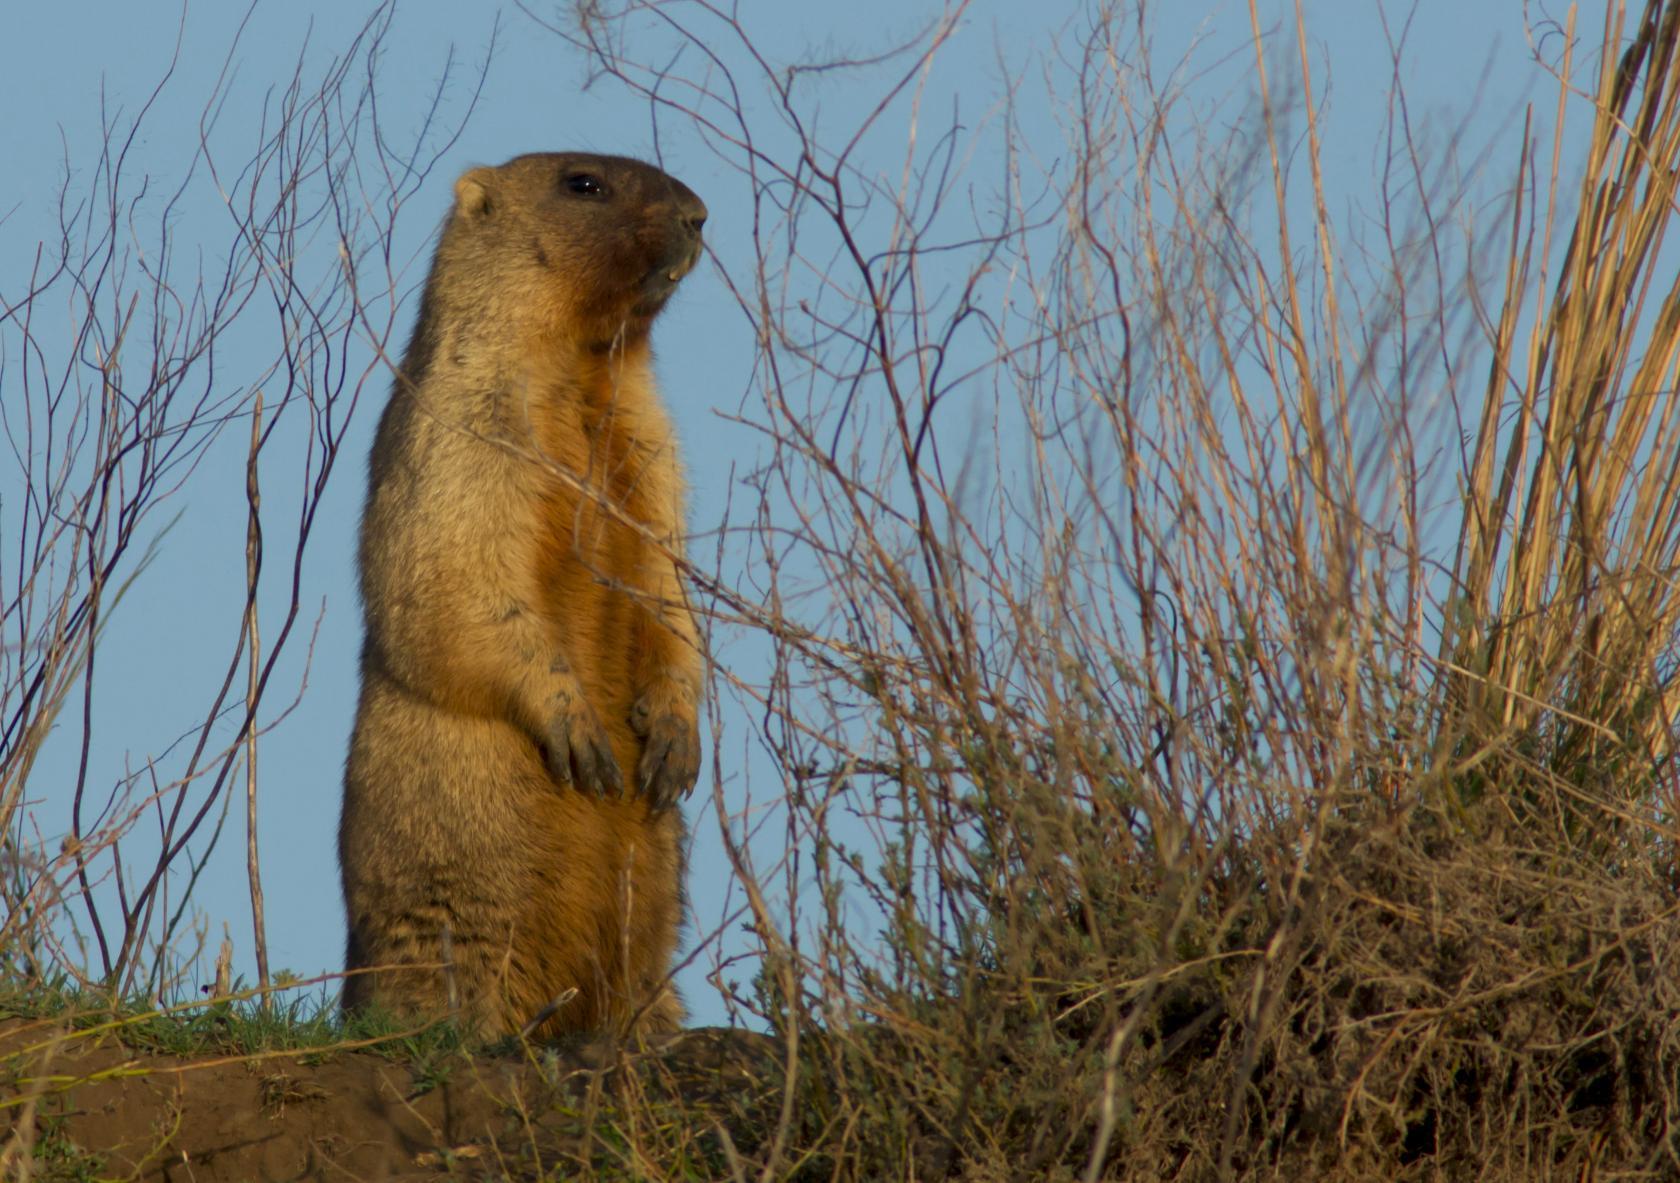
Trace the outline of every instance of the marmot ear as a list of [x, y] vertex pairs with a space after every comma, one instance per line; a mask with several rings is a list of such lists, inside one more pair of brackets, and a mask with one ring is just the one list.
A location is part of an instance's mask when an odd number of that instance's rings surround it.
[[468, 171], [459, 178], [454, 187], [457, 211], [464, 214], [477, 215], [488, 214], [492, 205], [489, 188], [489, 183], [492, 172], [489, 168], [479, 167]]

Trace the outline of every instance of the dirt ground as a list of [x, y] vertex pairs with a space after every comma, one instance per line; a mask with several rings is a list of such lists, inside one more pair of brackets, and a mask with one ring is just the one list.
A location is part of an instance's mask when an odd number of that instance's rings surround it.
[[765, 1037], [723, 1029], [690, 1030], [659, 1049], [634, 1051], [604, 1043], [449, 1056], [421, 1062], [360, 1051], [181, 1057], [140, 1052], [83, 1034], [60, 1040], [40, 1023], [0, 1023], [0, 1129], [5, 1131], [0, 1178], [43, 1180], [120, 1179], [202, 1183], [265, 1180], [393, 1180], [572, 1177], [588, 1162], [610, 1177], [652, 1140], [665, 1158], [688, 1159], [705, 1178], [704, 1162], [734, 1151], [735, 1143], [716, 1129], [753, 1123], [777, 1081], [774, 1050]]

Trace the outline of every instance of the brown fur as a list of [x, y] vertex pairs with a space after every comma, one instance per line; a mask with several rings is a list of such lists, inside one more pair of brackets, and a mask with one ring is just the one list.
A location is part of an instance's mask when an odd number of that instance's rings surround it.
[[681, 183], [633, 159], [540, 153], [463, 175], [434, 260], [417, 325], [373, 447], [359, 558], [366, 619], [361, 696], [347, 767], [339, 850], [349, 922], [345, 1007], [379, 1004], [404, 1014], [453, 1012], [484, 1035], [515, 1032], [549, 1009], [540, 1032], [626, 1028], [639, 1013], [645, 1029], [676, 1027], [683, 1009], [666, 981], [681, 924], [684, 828], [676, 802], [698, 776], [700, 659], [671, 554], [683, 520], [680, 466], [652, 377], [647, 332], [667, 296], [697, 259], [706, 207]]

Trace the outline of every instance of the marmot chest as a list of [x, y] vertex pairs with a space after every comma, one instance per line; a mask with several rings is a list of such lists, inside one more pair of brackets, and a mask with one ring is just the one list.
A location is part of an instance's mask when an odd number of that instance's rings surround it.
[[580, 565], [594, 578], [638, 584], [660, 542], [669, 541], [674, 531], [677, 493], [676, 463], [668, 427], [647, 388], [622, 384], [545, 401], [541, 412], [532, 416], [535, 441], [545, 471], [540, 486], [538, 513], [544, 541], [542, 561], [549, 579], [582, 572], [565, 570]]

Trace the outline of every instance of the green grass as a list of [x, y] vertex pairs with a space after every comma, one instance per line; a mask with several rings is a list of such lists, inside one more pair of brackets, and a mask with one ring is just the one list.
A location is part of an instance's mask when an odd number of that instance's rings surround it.
[[108, 1035], [132, 1049], [186, 1057], [309, 1051], [312, 1063], [348, 1048], [372, 1051], [394, 1061], [412, 1062], [432, 1074], [435, 1063], [466, 1046], [456, 1026], [438, 1021], [420, 1027], [387, 1013], [372, 1010], [345, 1017], [330, 992], [322, 988], [288, 997], [281, 995], [268, 1008], [261, 1005], [259, 994], [236, 983], [231, 995], [211, 1000], [186, 997], [164, 1002], [135, 996], [115, 998], [63, 976], [42, 981], [0, 980], [0, 1019], [57, 1020], [76, 1032]]
[[39, 1117], [39, 1129], [33, 1149], [31, 1178], [40, 1183], [95, 1183], [106, 1178], [104, 1157], [85, 1150], [65, 1131], [66, 1118], [59, 1115]]

